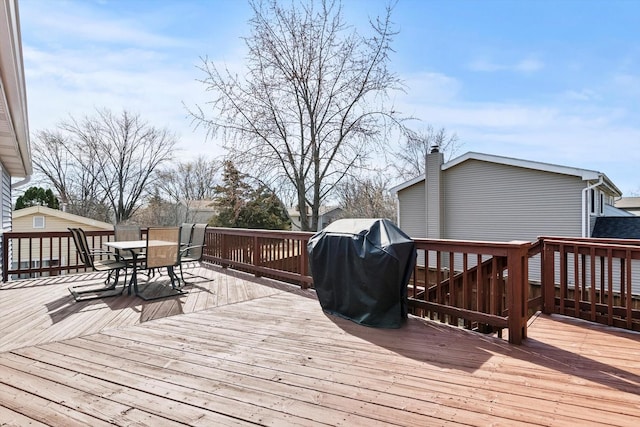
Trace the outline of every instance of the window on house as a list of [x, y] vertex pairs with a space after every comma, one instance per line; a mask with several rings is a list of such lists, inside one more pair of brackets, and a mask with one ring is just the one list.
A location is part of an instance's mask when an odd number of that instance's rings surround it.
[[36, 229], [44, 229], [45, 227], [45, 220], [44, 216], [34, 216], [33, 219], [33, 228]]
[[604, 204], [605, 206], [604, 199], [604, 195], [601, 191], [600, 193], [599, 208], [600, 215], [603, 215], [604, 213]]
[[595, 206], [596, 199], [595, 198], [595, 191], [596, 190], [592, 189], [590, 191], [590, 211], [593, 215], [596, 211]]

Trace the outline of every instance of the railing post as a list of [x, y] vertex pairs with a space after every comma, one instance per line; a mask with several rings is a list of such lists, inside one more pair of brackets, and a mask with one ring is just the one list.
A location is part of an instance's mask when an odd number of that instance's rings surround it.
[[221, 233], [221, 257], [223, 261], [222, 261], [221, 266], [224, 270], [228, 267], [228, 264], [224, 262], [224, 260], [228, 260], [228, 251], [226, 234], [225, 233]]
[[543, 242], [542, 261], [542, 279], [541, 288], [542, 300], [543, 306], [541, 311], [545, 314], [552, 314], [555, 310], [555, 252], [552, 246]]
[[7, 233], [3, 233], [2, 238], [2, 281], [7, 283], [8, 279], [8, 273], [9, 265], [8, 261], [9, 253], [9, 240], [6, 234]]
[[[308, 254], [307, 247], [308, 239], [299, 239], [299, 249], [300, 253], [299, 260], [299, 267], [298, 269], [302, 277], [306, 276], [308, 271]], [[308, 283], [301, 279], [300, 283], [301, 289], [306, 289], [310, 287]]]
[[527, 312], [528, 290], [528, 246], [531, 245], [527, 242], [511, 242], [515, 245], [508, 250], [508, 274], [507, 285], [508, 289], [507, 293], [508, 317], [509, 342], [513, 344], [521, 344], [522, 340], [526, 338], [527, 334]]
[[263, 275], [258, 271], [258, 267], [260, 266], [262, 251], [260, 248], [259, 242], [260, 240], [258, 236], [254, 235], [253, 238], [253, 264], [255, 268], [256, 266], [254, 273], [255, 277], [260, 277]]

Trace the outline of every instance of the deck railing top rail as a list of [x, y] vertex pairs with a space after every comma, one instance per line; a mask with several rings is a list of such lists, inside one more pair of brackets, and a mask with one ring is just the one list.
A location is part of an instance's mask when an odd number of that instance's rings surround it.
[[499, 256], [507, 256], [509, 250], [516, 248], [529, 248], [533, 242], [525, 241], [512, 241], [508, 242], [486, 241], [457, 240], [447, 239], [437, 239], [413, 238], [417, 247], [423, 249], [428, 248], [429, 250], [443, 252], [458, 252], [472, 254], [479, 254]]
[[207, 229], [208, 233], [214, 233], [238, 236], [264, 237], [271, 238], [280, 238], [284, 237], [292, 239], [301, 238], [308, 238], [316, 234], [312, 232], [294, 231], [271, 230], [255, 229], [227, 228], [223, 227], [209, 227]]

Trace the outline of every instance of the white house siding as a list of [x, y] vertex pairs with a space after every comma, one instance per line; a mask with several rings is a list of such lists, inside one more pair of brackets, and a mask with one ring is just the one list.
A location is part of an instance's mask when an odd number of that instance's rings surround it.
[[585, 183], [578, 177], [476, 160], [469, 160], [444, 171], [445, 214], [444, 237], [449, 239], [503, 241], [520, 240], [534, 241], [540, 235], [581, 236], [581, 196]]

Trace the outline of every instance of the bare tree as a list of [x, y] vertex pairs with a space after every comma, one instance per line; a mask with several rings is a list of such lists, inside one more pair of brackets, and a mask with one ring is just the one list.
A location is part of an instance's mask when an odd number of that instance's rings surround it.
[[[387, 67], [394, 33], [391, 27], [391, 7], [387, 8], [384, 17], [371, 21], [372, 35], [363, 37], [345, 24], [340, 3], [330, 0], [300, 2], [296, 0], [283, 7], [276, 1], [257, 1], [250, 1], [254, 15], [250, 22], [251, 34], [245, 40], [248, 51], [247, 75], [240, 77], [204, 58], [201, 68], [205, 76], [202, 82], [214, 96], [206, 112], [200, 107], [190, 111], [195, 124], [207, 127], [210, 136], [221, 132], [226, 142], [225, 146], [234, 162], [251, 176], [259, 177], [284, 193], [293, 189], [297, 206], [301, 213], [301, 229], [316, 230], [320, 205], [347, 173], [361, 167], [390, 124], [399, 124], [398, 113], [384, 106], [389, 90], [401, 89], [401, 81]], [[306, 214], [307, 206], [311, 206], [311, 224]]]
[[176, 206], [183, 205], [184, 209], [181, 215], [180, 222], [187, 222], [191, 221], [191, 208], [194, 201], [209, 200], [213, 200], [215, 193], [215, 188], [218, 182], [218, 172], [220, 168], [219, 162], [212, 160], [208, 160], [203, 156], [199, 156], [195, 161], [179, 162], [159, 172], [158, 175], [157, 185], [168, 197]]
[[95, 153], [85, 150], [74, 151], [76, 146], [70, 136], [58, 131], [43, 130], [36, 133], [34, 140], [33, 159], [35, 170], [41, 173], [47, 182], [53, 186], [58, 194], [63, 209], [72, 213], [103, 221], [111, 221], [106, 195], [98, 184], [96, 170], [97, 166], [94, 160]]
[[[60, 193], [62, 202], [79, 200], [84, 201], [88, 200], [104, 202], [108, 205], [117, 223], [127, 220], [140, 206], [144, 197], [152, 187], [152, 182], [156, 169], [169, 160], [177, 139], [168, 130], [155, 128], [144, 121], [138, 115], [125, 111], [116, 116], [108, 110], [98, 110], [95, 116], [78, 119], [73, 118], [58, 125], [58, 132], [42, 132], [43, 138], [38, 138], [34, 152], [39, 152], [34, 157], [35, 169], [47, 176], [51, 183]], [[77, 212], [88, 216], [91, 212]]]
[[337, 188], [337, 193], [339, 204], [343, 211], [341, 216], [345, 218], [386, 218], [395, 221], [396, 217], [396, 210], [394, 198], [388, 193], [388, 181], [383, 178], [381, 174], [374, 177], [361, 178], [350, 177], [341, 182]]
[[394, 159], [391, 166], [397, 171], [400, 178], [407, 180], [417, 177], [425, 173], [425, 162], [426, 156], [435, 146], [441, 152], [445, 153], [446, 158], [449, 159], [454, 155], [461, 145], [456, 133], [448, 134], [444, 128], [436, 130], [430, 125], [425, 130], [419, 131], [404, 130], [404, 141], [401, 145], [398, 150], [393, 152]]

